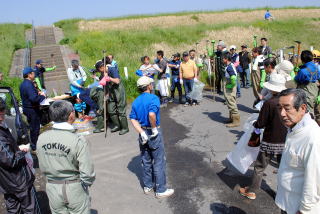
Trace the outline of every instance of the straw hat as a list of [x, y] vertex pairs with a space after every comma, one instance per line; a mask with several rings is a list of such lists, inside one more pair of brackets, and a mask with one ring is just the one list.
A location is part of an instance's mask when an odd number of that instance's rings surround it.
[[272, 91], [276, 92], [280, 92], [286, 89], [285, 83], [286, 85], [286, 80], [284, 76], [280, 74], [274, 73], [270, 75], [270, 79], [269, 81], [264, 83], [264, 87], [269, 90]]

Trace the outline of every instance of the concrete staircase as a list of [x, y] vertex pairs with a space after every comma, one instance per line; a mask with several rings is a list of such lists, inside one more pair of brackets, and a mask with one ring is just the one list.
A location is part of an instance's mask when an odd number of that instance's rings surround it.
[[62, 94], [69, 91], [69, 83], [67, 75], [67, 66], [65, 63], [64, 57], [61, 50], [61, 46], [57, 44], [57, 43], [53, 27], [35, 27], [35, 46], [31, 50], [31, 62], [33, 66], [37, 59], [42, 59], [44, 67], [51, 67], [56, 64], [56, 69], [53, 71], [48, 71], [44, 73], [45, 80], [45, 84], [47, 89], [48, 95], [52, 95], [55, 90], [58, 94]]

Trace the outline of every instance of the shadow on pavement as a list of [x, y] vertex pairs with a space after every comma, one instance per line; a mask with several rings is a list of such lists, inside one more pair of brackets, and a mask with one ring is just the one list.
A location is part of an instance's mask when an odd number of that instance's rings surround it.
[[128, 164], [127, 168], [133, 173], [136, 175], [140, 183], [140, 186], [143, 188], [142, 176], [141, 161], [140, 155], [137, 156], [132, 158], [132, 159]]
[[213, 97], [215, 101], [217, 102], [221, 102], [221, 103], [225, 102], [225, 99], [222, 98], [215, 94], [214, 97], [213, 95], [209, 95], [205, 94], [207, 95], [203, 95], [203, 97], [209, 99], [209, 100], [213, 100]]
[[210, 208], [213, 214], [247, 214], [246, 212], [239, 208], [232, 206], [229, 207], [223, 204], [219, 203], [214, 203], [212, 204], [211, 204]]
[[[241, 137], [245, 132], [243, 131], [233, 130], [229, 130], [229, 132], [236, 135], [237, 140], [239, 140]], [[237, 142], [234, 143], [237, 144]]]
[[94, 209], [91, 209], [90, 212], [90, 214], [98, 214], [98, 211]]
[[221, 112], [204, 112], [202, 113], [206, 115], [212, 120], [220, 123], [224, 123], [228, 118], [221, 116]]
[[241, 104], [237, 104], [239, 110], [247, 113], [255, 113], [258, 111], [253, 110], [253, 109]]

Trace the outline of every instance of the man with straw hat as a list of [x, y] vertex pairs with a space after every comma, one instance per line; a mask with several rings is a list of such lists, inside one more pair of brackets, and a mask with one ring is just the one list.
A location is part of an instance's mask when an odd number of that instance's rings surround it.
[[[278, 111], [278, 103], [279, 101], [277, 95], [282, 91], [286, 89], [285, 84], [286, 81], [282, 74], [273, 73], [270, 77], [269, 81], [264, 83], [264, 87], [273, 93], [273, 97], [265, 102], [259, 114], [258, 120], [254, 124], [255, 129], [251, 137], [250, 142], [255, 139], [260, 138], [260, 129], [264, 129], [263, 137], [260, 146], [260, 150], [256, 161], [254, 167], [254, 171], [251, 185], [247, 187], [241, 188], [239, 189], [240, 194], [250, 199], [254, 200], [256, 197], [256, 192], [260, 187], [262, 180], [263, 174], [268, 165], [273, 157], [276, 157], [277, 162], [280, 163], [282, 153], [286, 137], [287, 131], [286, 127], [282, 124], [280, 115]], [[250, 144], [249, 144], [249, 146], [259, 146]]]

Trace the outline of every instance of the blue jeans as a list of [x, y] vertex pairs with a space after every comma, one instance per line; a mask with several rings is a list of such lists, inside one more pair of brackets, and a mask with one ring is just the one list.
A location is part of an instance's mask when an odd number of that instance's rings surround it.
[[244, 70], [243, 71], [241, 74], [241, 80], [243, 87], [248, 86], [250, 86], [250, 70], [249, 68]]
[[158, 129], [159, 133], [155, 138], [151, 138], [152, 133], [152, 129], [146, 129], [145, 132], [149, 136], [149, 140], [146, 144], [142, 145], [141, 143], [142, 141], [139, 135], [139, 141], [141, 156], [142, 167], [143, 169], [142, 175], [142, 179], [144, 187], [153, 188], [155, 183], [156, 191], [158, 193], [162, 193], [167, 190], [166, 183], [166, 166], [165, 153], [162, 134], [161, 129]]
[[192, 78], [191, 80], [187, 79], [183, 79], [184, 88], [185, 92], [186, 101], [190, 103], [191, 103], [192, 99], [191, 100], [190, 94], [191, 94], [194, 82], [194, 81]]
[[176, 88], [178, 89], [178, 91], [182, 93], [182, 88], [179, 80], [180, 80], [178, 75], [172, 75], [171, 80], [171, 93], [172, 91], [174, 95], [174, 93]]
[[241, 89], [240, 78], [238, 74], [237, 79], [237, 93], [236, 91], [237, 95], [241, 95]]

